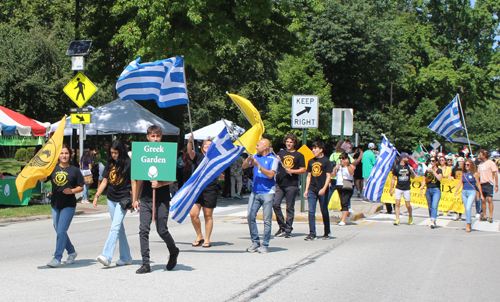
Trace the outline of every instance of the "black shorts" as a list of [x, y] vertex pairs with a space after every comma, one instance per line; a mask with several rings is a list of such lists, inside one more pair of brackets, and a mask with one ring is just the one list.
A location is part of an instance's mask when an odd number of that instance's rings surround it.
[[343, 186], [336, 186], [336, 189], [338, 192], [341, 203], [341, 211], [347, 211], [349, 210], [351, 198], [353, 194], [353, 190], [344, 190]]
[[481, 187], [483, 195], [485, 198], [488, 197], [493, 197], [493, 185], [489, 183], [483, 183], [485, 184], [481, 184]]
[[212, 190], [208, 191], [202, 191], [198, 197], [198, 198], [195, 203], [199, 204], [203, 207], [208, 208], [214, 208], [216, 207], [217, 199], [217, 190]]

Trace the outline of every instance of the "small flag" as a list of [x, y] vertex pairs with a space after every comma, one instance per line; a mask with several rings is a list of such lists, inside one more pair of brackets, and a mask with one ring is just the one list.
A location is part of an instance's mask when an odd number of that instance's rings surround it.
[[452, 134], [458, 131], [463, 129], [460, 118], [458, 106], [458, 93], [450, 104], [440, 113], [428, 127], [431, 130], [447, 138], [451, 143], [452, 139]]
[[341, 146], [340, 148], [347, 152], [349, 152], [351, 150], [352, 146], [349, 142], [345, 141], [344, 141]]
[[120, 97], [123, 101], [128, 100], [133, 100], [137, 101], [154, 99], [160, 108], [165, 108], [189, 103], [188, 98], [184, 70], [184, 60], [180, 57], [175, 57], [157, 61], [150, 63], [139, 64], [141, 57], [131, 62], [125, 69], [120, 76], [116, 84], [116, 88]]
[[233, 145], [226, 128], [224, 128], [212, 143], [203, 160], [193, 174], [172, 199], [172, 204], [171, 208], [172, 218], [179, 223], [182, 223], [200, 194], [205, 187], [236, 160], [243, 153], [243, 147]]
[[66, 116], [64, 116], [54, 134], [45, 145], [30, 161], [23, 169], [16, 179], [15, 183], [18, 191], [19, 199], [22, 201], [23, 192], [36, 186], [37, 181], [50, 175], [53, 171], [58, 161], [61, 151], [63, 142]]
[[396, 155], [397, 151], [395, 147], [390, 143], [385, 136], [381, 145], [381, 149], [379, 155], [376, 160], [375, 164], [367, 181], [364, 193], [364, 197], [372, 201], [380, 202], [383, 191], [384, 186], [389, 173], [393, 165]]
[[309, 149], [307, 145], [302, 145], [297, 151], [303, 155], [304, 157], [306, 167], [305, 168], [307, 169], [309, 161], [310, 160], [315, 157], [314, 153]]

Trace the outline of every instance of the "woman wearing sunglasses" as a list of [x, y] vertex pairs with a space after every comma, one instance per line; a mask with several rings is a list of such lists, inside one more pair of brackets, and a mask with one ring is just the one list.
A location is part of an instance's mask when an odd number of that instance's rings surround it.
[[483, 201], [484, 197], [482, 193], [481, 186], [479, 179], [479, 174], [476, 170], [475, 164], [470, 159], [466, 159], [465, 165], [463, 173], [460, 179], [459, 183], [455, 192], [456, 197], [459, 191], [463, 186], [462, 195], [462, 200], [465, 207], [466, 213], [466, 224], [467, 222], [466, 232], [471, 232], [471, 214], [472, 206], [475, 200], [476, 196], [476, 191], [480, 192], [480, 197]]
[[442, 180], [443, 176], [442, 170], [439, 166], [436, 157], [431, 157], [430, 162], [430, 166], [426, 172], [425, 175], [420, 192], [420, 194], [422, 197], [424, 188], [426, 188], [425, 196], [427, 200], [429, 211], [430, 220], [431, 220], [430, 228], [433, 229], [436, 227], [437, 210], [441, 195], [440, 181]]
[[351, 213], [349, 211], [350, 204], [350, 200], [353, 194], [353, 188], [352, 184], [353, 180], [353, 175], [355, 170], [355, 166], [351, 163], [348, 154], [345, 152], [339, 156], [340, 163], [336, 165], [331, 175], [336, 175], [337, 179], [336, 189], [338, 190], [339, 195], [341, 202], [342, 221], [338, 223], [339, 226], [343, 226], [349, 223]]

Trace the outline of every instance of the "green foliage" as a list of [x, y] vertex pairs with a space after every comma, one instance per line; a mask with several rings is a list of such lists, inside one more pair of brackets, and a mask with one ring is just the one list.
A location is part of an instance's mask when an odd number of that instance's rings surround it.
[[14, 158], [18, 161], [25, 161], [27, 152], [26, 148], [19, 148], [16, 152]]
[[25, 161], [29, 162], [33, 157], [35, 154], [35, 149], [37, 148], [33, 147], [28, 147], [26, 150]]

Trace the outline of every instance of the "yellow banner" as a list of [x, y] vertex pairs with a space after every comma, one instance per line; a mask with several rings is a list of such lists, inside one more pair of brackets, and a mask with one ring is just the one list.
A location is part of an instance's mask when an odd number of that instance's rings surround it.
[[[452, 211], [460, 213], [464, 213], [465, 211], [460, 192], [456, 197], [454, 196], [459, 180], [454, 180], [443, 178], [441, 181], [441, 197], [438, 208], [439, 211]], [[420, 191], [424, 177], [417, 177], [412, 179], [410, 191], [411, 191], [411, 199], [410, 204], [417, 207], [428, 208], [427, 201], [425, 195], [425, 188], [421, 197]], [[390, 187], [392, 176], [392, 171], [387, 178], [381, 198], [381, 202], [386, 203], [395, 203], [395, 196], [390, 196]], [[401, 197], [401, 204], [405, 206], [404, 197]]]

